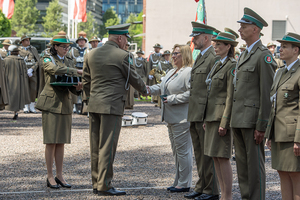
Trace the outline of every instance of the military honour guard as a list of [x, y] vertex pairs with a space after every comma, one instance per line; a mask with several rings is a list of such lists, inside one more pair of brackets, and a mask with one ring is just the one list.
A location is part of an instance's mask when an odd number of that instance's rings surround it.
[[279, 68], [285, 66], [284, 62], [277, 56], [276, 55], [276, 51], [275, 53], [277, 45], [272, 42], [270, 42], [267, 44], [267, 48], [269, 49], [273, 56], [273, 59], [276, 61], [278, 69]]
[[2, 43], [3, 46], [0, 50], [0, 55], [3, 59], [9, 55], [8, 47], [12, 44], [11, 40], [7, 39], [5, 39]]

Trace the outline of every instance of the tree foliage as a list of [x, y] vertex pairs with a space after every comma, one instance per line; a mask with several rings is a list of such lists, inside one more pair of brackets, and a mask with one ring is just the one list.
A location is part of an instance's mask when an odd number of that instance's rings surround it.
[[98, 23], [97, 25], [96, 21], [91, 13], [92, 12], [87, 12], [87, 20], [86, 22], [82, 22], [78, 23], [77, 30], [77, 36], [79, 32], [82, 31], [86, 32], [87, 36], [86, 36], [89, 40], [92, 36], [96, 35], [97, 36], [99, 32], [97, 28], [94, 27], [98, 27]]
[[58, 33], [62, 28], [63, 25], [62, 20], [62, 7], [59, 3], [59, 0], [52, 0], [46, 10], [46, 15], [47, 16], [43, 17], [43, 21], [42, 25], [44, 28], [44, 34], [41, 35], [44, 37], [52, 37]]
[[114, 7], [110, 7], [112, 8], [107, 9], [103, 16], [102, 21], [103, 21], [103, 25], [100, 26], [100, 35], [102, 38], [107, 37], [108, 37], [108, 33], [106, 29], [106, 27], [112, 26], [114, 25], [118, 25], [120, 23], [120, 19], [118, 17], [116, 13], [113, 9], [114, 9]]
[[0, 8], [0, 37], [10, 37], [11, 35], [11, 24], [8, 18], [7, 19]]
[[21, 36], [26, 34], [29, 35], [33, 33], [36, 27], [36, 22], [38, 18], [39, 14], [39, 10], [36, 8], [37, 0], [16, 0], [15, 2], [14, 13], [11, 21], [12, 29], [16, 31], [17, 32], [17, 36]]
[[142, 45], [143, 37], [141, 36], [137, 37], [133, 37], [133, 36], [144, 33], [143, 32], [143, 24], [133, 24], [132, 23], [136, 21], [143, 21], [143, 11], [141, 11], [138, 16], [135, 16], [135, 14], [131, 13], [126, 22], [126, 23], [130, 23], [133, 25], [130, 26], [129, 30], [129, 34], [131, 37], [131, 39], [127, 39], [131, 42], [137, 43], [137, 47], [141, 49]]

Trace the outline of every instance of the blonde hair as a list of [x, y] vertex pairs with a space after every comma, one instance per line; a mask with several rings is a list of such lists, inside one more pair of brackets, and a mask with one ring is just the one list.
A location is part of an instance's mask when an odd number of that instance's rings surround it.
[[[192, 52], [190, 46], [186, 45], [183, 45], [175, 44], [173, 48], [173, 50], [172, 54], [177, 47], [181, 48], [180, 49], [180, 51], [182, 58], [182, 67], [192, 67], [193, 65], [194, 60], [193, 62]], [[174, 66], [174, 63], [172, 63], [173, 64]], [[173, 62], [173, 60], [171, 61]]]

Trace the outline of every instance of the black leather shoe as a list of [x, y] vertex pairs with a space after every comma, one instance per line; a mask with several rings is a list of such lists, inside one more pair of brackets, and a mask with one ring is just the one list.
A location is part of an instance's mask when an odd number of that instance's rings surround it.
[[93, 189], [93, 193], [96, 194], [98, 194], [98, 190], [97, 189]]
[[173, 186], [171, 186], [167, 188], [167, 192], [168, 191], [171, 189], [176, 188]]
[[194, 199], [194, 198], [199, 196], [203, 194], [201, 193], [200, 193], [193, 191], [192, 193], [186, 194], [185, 193], [184, 197], [190, 199]]
[[18, 113], [16, 113], [12, 119], [15, 120], [17, 120], [18, 116]]
[[194, 199], [197, 200], [219, 200], [219, 195], [212, 195], [206, 194], [202, 194], [202, 195]]
[[170, 188], [170, 192], [178, 192], [176, 193], [183, 192], [189, 192], [190, 188], [189, 187], [187, 188], [180, 188], [180, 189], [175, 187], [171, 189]]
[[53, 189], [59, 189], [59, 185], [55, 184], [57, 185], [51, 185], [47, 177], [47, 187], [49, 187]]
[[67, 188], [71, 188], [72, 186], [69, 184], [65, 184], [60, 181], [56, 176], [55, 179], [56, 183], [62, 186], [63, 187]]
[[114, 188], [112, 188], [106, 191], [98, 191], [98, 195], [100, 196], [102, 195], [117, 196], [126, 195], [126, 192], [125, 191], [121, 191]]

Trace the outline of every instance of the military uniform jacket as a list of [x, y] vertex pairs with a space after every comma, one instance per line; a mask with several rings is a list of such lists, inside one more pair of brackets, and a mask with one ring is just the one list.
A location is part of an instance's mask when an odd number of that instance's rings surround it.
[[133, 62], [133, 58], [129, 57], [129, 53], [119, 48], [119, 47], [114, 41], [108, 41], [101, 47], [95, 49], [88, 54], [85, 58], [83, 70], [83, 85], [84, 91], [89, 99], [88, 111], [90, 112], [104, 114], [123, 115], [125, 102], [130, 84], [137, 90], [143, 94], [147, 94], [146, 86], [141, 78], [134, 69]]
[[64, 75], [66, 74], [70, 76], [81, 76], [77, 72], [71, 58], [66, 56], [64, 58], [64, 62], [61, 61], [57, 55], [45, 55], [43, 61], [44, 74], [45, 80], [45, 84], [44, 88], [39, 97], [36, 106], [36, 108], [42, 111], [48, 111], [53, 113], [62, 114], [72, 114], [73, 107], [72, 106], [72, 100], [70, 92], [77, 95], [80, 93], [76, 91], [76, 88], [72, 86], [68, 87], [64, 86], [53, 86], [49, 84], [56, 81], [55, 75]]
[[27, 47], [27, 50], [25, 50], [25, 48], [21, 46], [20, 48], [19, 46], [19, 49], [24, 50], [30, 53], [30, 54], [25, 55], [23, 56], [21, 50], [19, 53], [20, 55], [25, 58], [25, 63], [26, 61], [27, 68], [32, 68], [34, 72], [36, 72], [39, 66], [39, 63], [40, 57], [36, 48], [30, 45], [30, 46]]
[[224, 128], [229, 129], [232, 105], [233, 87], [233, 83], [232, 83], [234, 75], [233, 73], [236, 65], [236, 60], [233, 58], [226, 58], [223, 64], [219, 60], [215, 66], [210, 73], [209, 77], [207, 78], [211, 79], [210, 87], [208, 84], [208, 100], [206, 110], [205, 121], [211, 122], [214, 121], [220, 121], [220, 127]]
[[291, 68], [286, 74], [285, 72], [285, 68], [280, 68], [275, 76], [270, 95], [276, 95], [276, 99], [273, 103], [269, 119], [269, 123], [266, 132], [266, 137], [273, 140], [275, 135], [275, 142], [296, 142], [300, 143], [300, 115], [299, 111], [300, 81], [300, 64], [299, 59]]
[[149, 61], [147, 65], [147, 83], [150, 85], [156, 84], [155, 78], [154, 77], [151, 81], [148, 76], [150, 72], [152, 69], [157, 67], [159, 63], [160, 59], [162, 55], [161, 53], [154, 53], [149, 56]]
[[85, 47], [82, 48], [78, 47], [75, 47], [71, 48], [70, 52], [69, 52], [72, 57], [75, 64], [78, 69], [82, 69], [83, 68], [84, 56], [90, 51]]
[[9, 104], [9, 98], [7, 84], [7, 76], [5, 74], [4, 62], [2, 57], [1, 56], [0, 54], [0, 108], [4, 106]]
[[219, 58], [215, 54], [214, 48], [211, 45], [210, 48], [205, 52], [203, 56], [202, 57], [201, 52], [196, 59], [191, 72], [191, 80], [190, 95], [188, 113], [188, 121], [193, 122], [203, 122], [204, 118], [205, 110], [207, 102], [207, 86], [205, 82], [206, 79], [208, 74], [211, 70], [215, 63]]
[[156, 67], [157, 70], [156, 71], [154, 75], [155, 78], [157, 82], [159, 82], [163, 76], [162, 73], [159, 72], [163, 71], [165, 75], [166, 74], [172, 69], [173, 69], [173, 68], [172, 64], [168, 61], [165, 60], [164, 57], [161, 57], [161, 58], [157, 66]]
[[141, 58], [136, 58], [135, 60], [135, 64], [137, 73], [141, 76], [142, 79], [145, 83], [147, 80], [147, 64], [146, 59], [143, 58], [139, 59]]
[[277, 67], [275, 62], [272, 58], [271, 52], [264, 46], [262, 44], [259, 40], [253, 47], [252, 49], [242, 61], [241, 59], [246, 51], [242, 53], [236, 67], [236, 85], [234, 89], [233, 100], [232, 112], [231, 119], [231, 127], [236, 128], [254, 128], [259, 131], [265, 131], [267, 127], [269, 114], [271, 109], [271, 104], [269, 96], [271, 88], [273, 81], [274, 71]]

